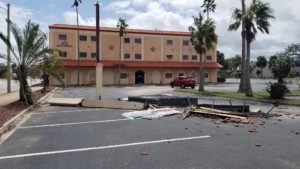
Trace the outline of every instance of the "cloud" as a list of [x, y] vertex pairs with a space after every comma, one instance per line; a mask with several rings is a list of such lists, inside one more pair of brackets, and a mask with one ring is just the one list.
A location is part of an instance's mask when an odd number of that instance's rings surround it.
[[[128, 23], [130, 28], [154, 29], [165, 30], [187, 31], [189, 26], [193, 24], [192, 16], [197, 14], [201, 11], [200, 7], [202, 3], [202, 0], [122, 0], [112, 1], [104, 5], [104, 10], [108, 15], [110, 17], [101, 18], [101, 26], [111, 26], [115, 27], [119, 16], [125, 17]], [[252, 60], [255, 60], [257, 56], [262, 55], [269, 56], [277, 52], [283, 51], [286, 47], [292, 43], [299, 43], [300, 35], [299, 26], [300, 28], [300, 15], [298, 14], [300, 10], [300, 4], [299, 0], [290, 0], [284, 3], [280, 0], [264, 0], [264, 2], [269, 3], [273, 9], [276, 20], [271, 21], [270, 35], [258, 33], [255, 41], [251, 44]], [[221, 0], [216, 0], [217, 5], [216, 12], [210, 15], [215, 20], [217, 28], [216, 31], [218, 35], [218, 50], [224, 52], [226, 57], [232, 57], [237, 54], [241, 54], [241, 35], [240, 31], [232, 32], [228, 32], [228, 25], [232, 22], [231, 18], [231, 14], [234, 8], [236, 7], [240, 8], [240, 1], [235, 1]], [[76, 14], [73, 12], [65, 12], [64, 17], [67, 23], [76, 24]], [[96, 19], [92, 18], [82, 18], [80, 15], [79, 20], [80, 24], [90, 25], [94, 25]], [[248, 4], [253, 0], [246, 0], [246, 4]]]

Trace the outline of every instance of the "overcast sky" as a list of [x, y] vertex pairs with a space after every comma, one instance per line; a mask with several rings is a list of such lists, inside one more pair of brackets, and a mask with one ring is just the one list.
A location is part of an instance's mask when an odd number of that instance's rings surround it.
[[[188, 27], [193, 24], [192, 15], [198, 15], [203, 0], [118, 0], [114, 1], [110, 0], [100, 0], [101, 6], [101, 26], [106, 26], [115, 27], [117, 23], [118, 18], [122, 17], [126, 19], [130, 28], [154, 29], [165, 30], [188, 31]], [[271, 21], [271, 27], [269, 35], [258, 34], [256, 40], [252, 45], [252, 60], [255, 60], [257, 56], [262, 55], [268, 57], [274, 53], [283, 51], [286, 47], [292, 43], [300, 43], [300, 0], [263, 0], [261, 1], [270, 3], [275, 15], [276, 19]], [[12, 21], [22, 25], [30, 19], [39, 24], [44, 32], [48, 32], [48, 25], [57, 23], [76, 24], [76, 16], [75, 9], [70, 7], [75, 0], [0, 0], [0, 7], [6, 8], [6, 3], [11, 3]], [[228, 26], [231, 22], [231, 13], [234, 8], [241, 7], [240, 0], [215, 0], [217, 5], [216, 13], [210, 14], [216, 23], [218, 38], [218, 49], [225, 54], [226, 58], [232, 57], [237, 54], [241, 54], [241, 39], [240, 32], [227, 32]], [[93, 5], [97, 0], [81, 0], [84, 2], [79, 6], [80, 20], [80, 24], [87, 25], [95, 25], [95, 8]], [[5, 23], [6, 14], [4, 10], [0, 8], [0, 31], [6, 34], [6, 21]], [[4, 44], [0, 41], [0, 53], [5, 53], [6, 51]], [[246, 0], [247, 4], [252, 0]]]

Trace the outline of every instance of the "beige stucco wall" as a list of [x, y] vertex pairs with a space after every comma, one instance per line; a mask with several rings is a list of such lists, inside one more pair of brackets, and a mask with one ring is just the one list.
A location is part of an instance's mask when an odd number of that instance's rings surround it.
[[[198, 60], [192, 60], [192, 55], [198, 55], [190, 41], [188, 47], [183, 44], [183, 40], [190, 40], [189, 36], [159, 35], [139, 34], [127, 33], [124, 37], [130, 37], [130, 44], [124, 43], [122, 38], [122, 60], [124, 60], [124, 53], [130, 53], [131, 56], [130, 61], [166, 61], [167, 63], [166, 55], [170, 54], [174, 56], [171, 61], [185, 62], [182, 59], [182, 55], [188, 55], [189, 57], [188, 62], [198, 62]], [[195, 73], [197, 82], [199, 79], [199, 68], [140, 68], [126, 68], [122, 67], [121, 72], [128, 74], [128, 79], [121, 79], [121, 84], [135, 84], [135, 73], [138, 69], [144, 71], [145, 75], [145, 84], [167, 84], [172, 80], [177, 77], [180, 72], [187, 76], [191, 76]], [[50, 31], [50, 47], [59, 50], [68, 52], [68, 57], [63, 59], [77, 59], [77, 30], [56, 29], [52, 28]], [[100, 57], [104, 60], [112, 60], [116, 61], [120, 60], [120, 38], [118, 32], [100, 32]], [[80, 35], [87, 35], [87, 41], [79, 41], [80, 49], [81, 52], [87, 52], [87, 58], [79, 58], [82, 60], [86, 59], [91, 61], [91, 53], [96, 52], [96, 42], [91, 41], [91, 36], [95, 36], [95, 31], [90, 31], [80, 30]], [[118, 69], [117, 67], [104, 67], [103, 72], [103, 84], [108, 85], [117, 84], [119, 80]], [[95, 68], [89, 67], [82, 67], [80, 73], [80, 84], [85, 85], [95, 82]], [[65, 81], [67, 85], [77, 85], [77, 71], [76, 67], [67, 67], [65, 70]], [[207, 70], [209, 77], [205, 79], [205, 82], [217, 82], [217, 68]], [[217, 62], [216, 61], [216, 45], [215, 48], [207, 52], [204, 56], [204, 61], [209, 62], [209, 61], [205, 59], [207, 55], [213, 56], [211, 62]], [[67, 46], [62, 47], [58, 46], [64, 42], [58, 39], [59, 34], [67, 34]], [[135, 60], [135, 54], [142, 54], [142, 60]], [[165, 73], [173, 73], [173, 78], [165, 78]], [[142, 43], [140, 44], [135, 43], [135, 38], [142, 38]], [[58, 81], [51, 79], [50, 83], [58, 85]], [[173, 40], [173, 45], [167, 45], [167, 40]]]

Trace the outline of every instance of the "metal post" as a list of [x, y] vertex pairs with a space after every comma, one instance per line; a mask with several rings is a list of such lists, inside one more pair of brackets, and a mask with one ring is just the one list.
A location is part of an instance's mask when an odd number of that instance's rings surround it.
[[100, 14], [99, 3], [97, 2], [95, 6], [96, 6], [96, 60], [98, 64], [100, 61], [100, 33], [99, 35], [100, 29], [99, 21], [100, 19]]
[[79, 41], [79, 25], [78, 12], [78, 8], [76, 5], [77, 20], [77, 56], [78, 54], [77, 62], [77, 84], [79, 87], [80, 79], [80, 56]]
[[[7, 93], [10, 93], [11, 91], [11, 63], [10, 50], [8, 45], [7, 48]], [[9, 42], [10, 40], [10, 5], [8, 2], [7, 7], [7, 38]]]

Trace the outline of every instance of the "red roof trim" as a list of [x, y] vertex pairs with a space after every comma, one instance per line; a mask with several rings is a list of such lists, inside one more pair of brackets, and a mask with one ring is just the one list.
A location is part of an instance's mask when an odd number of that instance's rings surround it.
[[[141, 34], [150, 34], [163, 35], [167, 35], [184, 36], [191, 36], [191, 33], [189, 32], [170, 31], [152, 30], [134, 29], [126, 29], [127, 34], [128, 33]], [[77, 28], [77, 26], [76, 25], [58, 24], [52, 24], [54, 25], [49, 25], [49, 29], [63, 29], [76, 30]], [[100, 31], [107, 32], [119, 32], [119, 30], [118, 28], [106, 27], [102, 27], [101, 26]], [[95, 26], [86, 26], [80, 25], [79, 28], [81, 30], [94, 31], [96, 30]]]
[[[200, 63], [196, 62], [171, 62], [167, 61], [163, 62], [155, 61], [122, 61], [121, 64], [124, 67], [139, 67], [148, 68], [198, 68]], [[80, 60], [80, 66], [83, 67], [95, 67], [96, 65], [96, 61], [94, 60]], [[119, 63], [118, 61], [113, 61], [105, 60], [100, 62], [105, 66], [103, 67], [117, 67]], [[216, 62], [206, 62], [202, 65], [206, 68], [222, 68], [223, 66]], [[77, 65], [77, 60], [64, 60], [64, 66], [67, 67], [76, 67]]]

